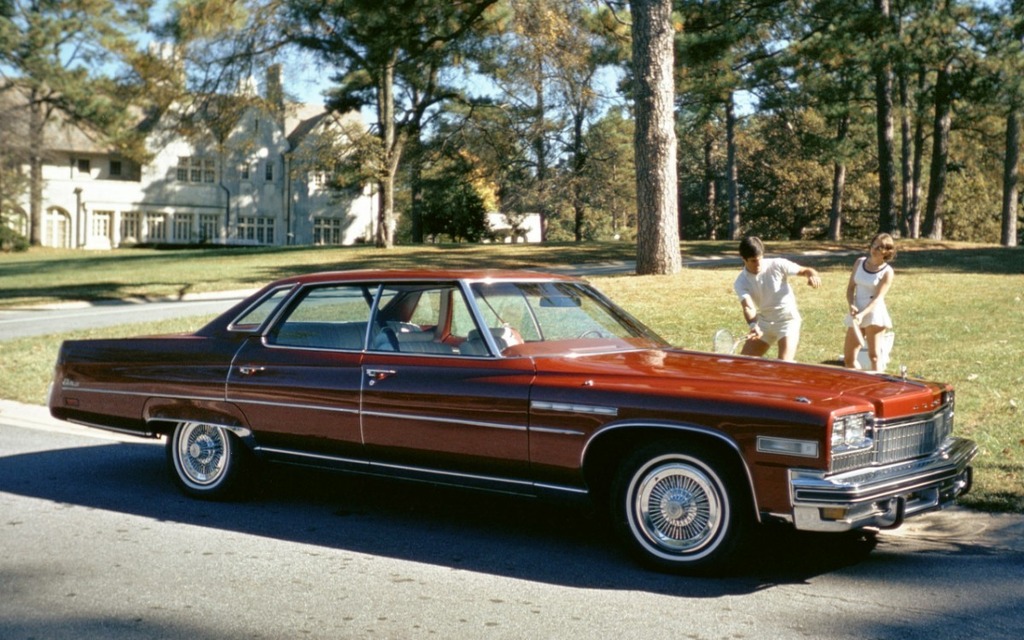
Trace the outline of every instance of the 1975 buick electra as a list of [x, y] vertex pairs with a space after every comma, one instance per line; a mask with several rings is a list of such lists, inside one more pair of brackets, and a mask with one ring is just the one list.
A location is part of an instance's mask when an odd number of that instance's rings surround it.
[[626, 547], [647, 565], [674, 572], [716, 572], [737, 558], [760, 522], [783, 521], [798, 530], [831, 532], [899, 526], [905, 518], [946, 505], [970, 487], [974, 442], [953, 436], [954, 390], [945, 384], [842, 369], [673, 348], [581, 279], [528, 272], [407, 270], [318, 273], [273, 282], [193, 334], [63, 342], [48, 403], [53, 416], [75, 423], [147, 437], [166, 437], [168, 466], [182, 491], [198, 498], [223, 499], [240, 495], [258, 474], [262, 460], [532, 495], [581, 497], [606, 510]]

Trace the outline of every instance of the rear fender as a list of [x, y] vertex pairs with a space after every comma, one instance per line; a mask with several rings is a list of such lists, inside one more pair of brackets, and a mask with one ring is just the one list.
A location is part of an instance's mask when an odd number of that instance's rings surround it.
[[250, 447], [254, 444], [252, 432], [249, 428], [241, 411], [234, 404], [218, 401], [191, 400], [176, 398], [150, 398], [144, 407], [143, 418], [153, 431], [165, 434], [169, 434], [177, 423], [184, 422], [202, 422], [222, 427], [231, 431]]

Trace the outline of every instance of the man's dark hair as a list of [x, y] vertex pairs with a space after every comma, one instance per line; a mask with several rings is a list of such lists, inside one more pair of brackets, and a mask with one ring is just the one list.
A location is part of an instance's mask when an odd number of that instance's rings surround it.
[[739, 249], [739, 253], [744, 260], [763, 255], [764, 253], [764, 247], [762, 241], [757, 236], [750, 236], [745, 238], [740, 242]]

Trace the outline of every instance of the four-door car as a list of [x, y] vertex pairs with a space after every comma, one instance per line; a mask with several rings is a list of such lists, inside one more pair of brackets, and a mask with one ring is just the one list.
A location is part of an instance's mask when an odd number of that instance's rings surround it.
[[953, 436], [954, 390], [946, 384], [843, 369], [673, 348], [582, 279], [519, 271], [367, 271], [308, 274], [273, 282], [193, 334], [63, 342], [48, 403], [53, 416], [79, 424], [148, 437], [166, 437], [168, 466], [181, 490], [198, 498], [227, 499], [247, 490], [265, 462], [279, 462], [536, 496], [580, 498], [605, 510], [623, 543], [639, 560], [660, 570], [718, 572], [740, 555], [761, 522], [784, 522], [801, 531], [841, 532], [868, 527], [897, 527], [907, 517], [944, 506], [970, 487], [974, 442]]

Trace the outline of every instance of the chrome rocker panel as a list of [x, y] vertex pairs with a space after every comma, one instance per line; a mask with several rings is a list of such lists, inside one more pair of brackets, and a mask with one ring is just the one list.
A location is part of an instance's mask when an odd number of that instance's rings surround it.
[[[896, 528], [907, 517], [946, 506], [958, 496], [969, 492], [973, 472], [969, 464], [977, 452], [977, 445], [972, 441], [960, 438], [950, 438], [931, 456], [885, 466], [854, 470], [828, 477], [820, 472], [795, 469], [790, 471], [790, 489], [793, 507], [792, 525], [799, 530], [825, 532], [841, 532], [865, 527]], [[826, 519], [824, 509], [832, 510], [833, 514]]]

